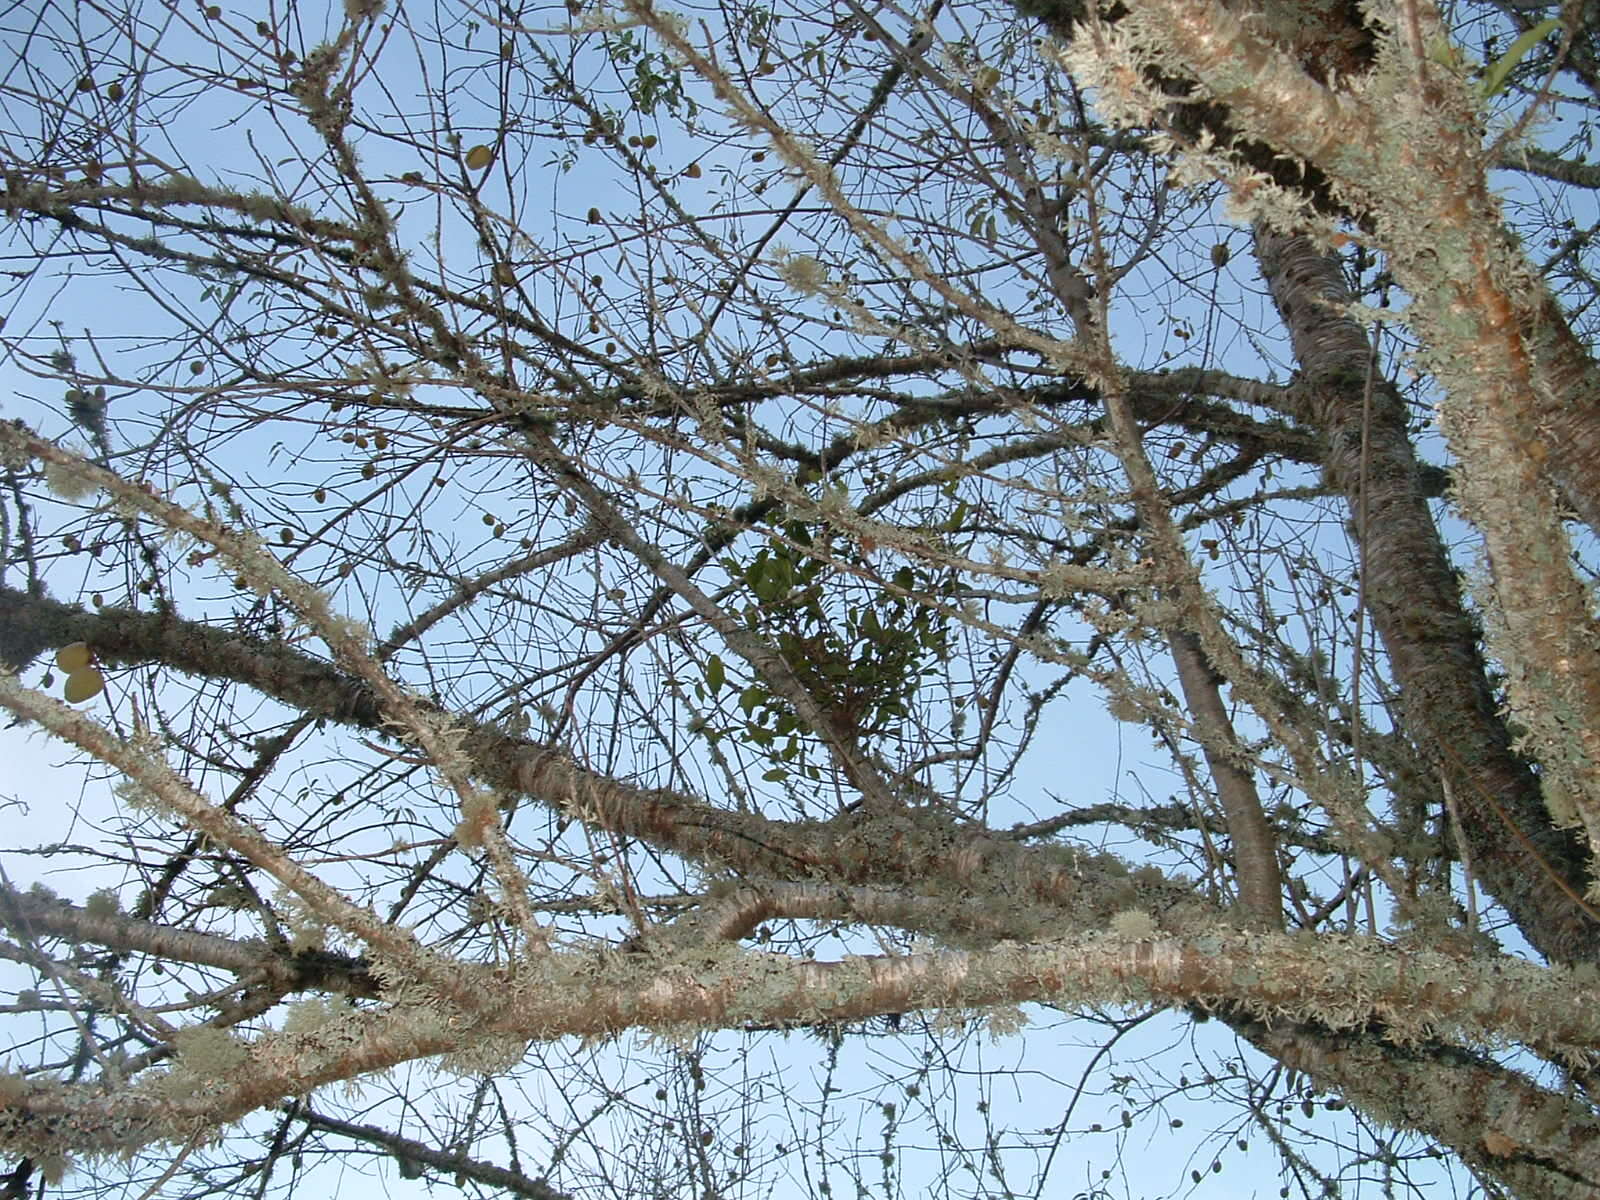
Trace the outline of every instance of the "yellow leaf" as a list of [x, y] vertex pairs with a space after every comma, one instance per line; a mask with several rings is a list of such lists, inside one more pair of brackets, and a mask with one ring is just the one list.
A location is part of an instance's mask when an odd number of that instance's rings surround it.
[[70, 674], [90, 665], [92, 660], [91, 652], [87, 643], [80, 641], [61, 647], [55, 655], [55, 661], [58, 668]]
[[493, 150], [487, 145], [479, 144], [472, 147], [468, 150], [465, 160], [467, 167], [471, 170], [483, 170], [490, 165], [494, 158]]
[[79, 703], [93, 697], [103, 690], [105, 683], [104, 675], [96, 667], [89, 665], [69, 673], [64, 684], [63, 697], [69, 703]]

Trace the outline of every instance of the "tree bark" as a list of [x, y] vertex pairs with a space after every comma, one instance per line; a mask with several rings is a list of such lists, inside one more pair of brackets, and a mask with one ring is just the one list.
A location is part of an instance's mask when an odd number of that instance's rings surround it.
[[1227, 821], [1239, 891], [1239, 900], [1249, 922], [1256, 927], [1274, 930], [1282, 929], [1282, 881], [1277, 858], [1277, 838], [1263, 811], [1252, 773], [1240, 765], [1236, 739], [1218, 688], [1218, 678], [1207, 662], [1197, 636], [1184, 631], [1173, 631], [1168, 635], [1185, 701], [1194, 718], [1204, 754]]
[[[1360, 325], [1334, 308], [1350, 300], [1336, 263], [1302, 239], [1258, 232], [1258, 256], [1309, 386], [1294, 389], [1303, 406], [1302, 420], [1328, 435], [1327, 474], [1346, 496], [1358, 529], [1370, 609], [1403, 690], [1404, 718], [1412, 737], [1452, 783], [1474, 869], [1538, 951], [1558, 961], [1593, 960], [1600, 952], [1600, 926], [1581, 899], [1589, 883], [1584, 848], [1576, 836], [1555, 827], [1532, 771], [1516, 753], [1488, 683], [1476, 630], [1463, 609], [1458, 586], [1425, 500], [1399, 396], [1387, 383], [1366, 391], [1370, 345]], [[1572, 455], [1551, 453], [1546, 459], [1548, 475], [1585, 522], [1600, 509], [1600, 408], [1592, 399], [1596, 374], [1592, 359], [1572, 336], [1565, 317], [1546, 295], [1539, 328], [1526, 332], [1547, 362], [1551, 394], [1535, 400], [1535, 418], [1551, 445], [1572, 445]], [[1358, 7], [1336, 0], [1307, 5], [1258, 4], [1259, 33], [1279, 43], [1316, 79], [1356, 75], [1370, 62], [1372, 41]], [[1256, 142], [1236, 140], [1225, 106], [1187, 102], [1188, 83], [1163, 77], [1157, 81], [1175, 100], [1169, 111], [1174, 131], [1194, 142], [1203, 134], [1231, 147], [1234, 157], [1309, 195], [1322, 211], [1341, 212], [1315, 167], [1283, 167], [1294, 160]], [[1018, 0], [1018, 9], [1042, 20], [1065, 39], [1094, 11], [1110, 24], [1128, 12], [1120, 3], [1097, 8], [1078, 0]]]
[[1402, 401], [1390, 383], [1367, 379], [1372, 353], [1367, 333], [1342, 307], [1351, 301], [1338, 262], [1303, 238], [1257, 230], [1256, 247], [1263, 277], [1292, 340], [1305, 385], [1293, 391], [1304, 403], [1303, 419], [1327, 436], [1327, 477], [1345, 496], [1362, 556], [1366, 601], [1402, 692], [1403, 718], [1412, 739], [1448, 780], [1460, 811], [1461, 827], [1478, 879], [1508, 910], [1530, 944], [1554, 961], [1593, 960], [1600, 952], [1600, 927], [1577, 899], [1588, 885], [1584, 850], [1575, 835], [1554, 827], [1532, 770], [1515, 752], [1489, 685], [1475, 627], [1463, 608], [1458, 584], [1421, 488]]

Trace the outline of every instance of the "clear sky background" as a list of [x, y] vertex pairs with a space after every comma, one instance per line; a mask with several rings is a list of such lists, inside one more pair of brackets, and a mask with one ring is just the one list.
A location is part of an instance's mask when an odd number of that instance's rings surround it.
[[[1275, 1069], [1219, 1025], [1160, 1014], [1130, 1028], [1101, 1053], [1119, 1013], [1088, 1021], [1030, 1006], [1026, 1031], [999, 1038], [951, 1023], [927, 1038], [909, 1017], [903, 1038], [845, 1039], [831, 1077], [821, 1074], [826, 1057], [812, 1034], [716, 1035], [701, 1046], [710, 1096], [719, 1104], [760, 1091], [738, 1136], [787, 1169], [767, 1173], [765, 1186], [727, 1193], [787, 1198], [822, 1194], [818, 1159], [795, 1133], [793, 1106], [825, 1107], [835, 1143], [855, 1141], [861, 1154], [853, 1181], [834, 1168], [831, 1195], [918, 1195], [983, 1155], [959, 1156], [928, 1132], [938, 1124], [971, 1145], [1033, 1143], [1035, 1151], [995, 1156], [1010, 1177], [988, 1174], [950, 1184], [954, 1195], [1038, 1194], [1064, 1197], [1275, 1196], [1285, 1179], [1261, 1125], [1246, 1119], [1251, 1087]], [[128, 904], [142, 885], [137, 875], [73, 849], [137, 838], [104, 775], [36, 732], [11, 726], [0, 734], [5, 873], [13, 885], [41, 882], [79, 904], [96, 888], [117, 887]], [[1224, 273], [1180, 266], [1123, 281], [1129, 297], [1147, 294], [1163, 314], [1113, 329], [1120, 350], [1142, 365], [1203, 360], [1226, 369], [1232, 354], [1256, 354], [1260, 342], [1241, 333], [1273, 324], [1252, 277], [1247, 232], [1228, 226], [1209, 199], [1193, 205], [1194, 246], [1228, 243], [1234, 257]], [[1037, 819], [1067, 805], [1159, 802], [1184, 791], [1165, 752], [1110, 716], [1096, 692], [1081, 681], [1067, 720], [1050, 729], [1050, 754], [1029, 756], [1009, 788], [1010, 811], [991, 810], [996, 825]], [[668, 1069], [644, 1065], [664, 1048], [633, 1036], [605, 1046], [533, 1047], [529, 1061], [551, 1060], [551, 1072], [523, 1071], [503, 1084], [500, 1099], [559, 1124], [581, 1122], [607, 1092], [622, 1091], [648, 1106], [656, 1088], [682, 1084]], [[164, 335], [165, 316], [113, 278], [93, 287], [31, 288], [7, 315], [7, 334], [40, 345], [65, 336], [79, 349], [138, 356]], [[294, 132], [232, 123], [232, 113], [195, 102], [162, 135], [203, 182], [261, 175], [265, 164], [292, 177]], [[573, 217], [590, 206], [621, 213], [638, 202], [631, 183], [604, 160], [585, 157], [573, 164], [523, 162], [520, 172], [538, 183], [517, 196], [525, 232], [553, 247], [572, 234]], [[1376, 1145], [1357, 1119], [1322, 1100], [1267, 1111], [1312, 1162], [1348, 1161]], [[350, 1103], [375, 1106], [352, 1119], [378, 1124], [401, 1118], [409, 1137], [439, 1138], [428, 1114], [441, 1079], [429, 1064], [418, 1064], [378, 1082]], [[405, 1179], [392, 1157], [377, 1154], [320, 1165], [297, 1185], [310, 1193], [424, 1196], [449, 1185]], [[232, 468], [262, 488], [309, 489], [326, 466], [319, 434], [308, 426], [299, 445], [240, 444]], [[0, 361], [0, 415], [73, 439], [56, 386]], [[320, 796], [357, 783], [367, 764], [342, 761], [349, 743], [332, 738], [305, 742], [281, 775]], [[749, 148], [730, 141], [709, 152], [660, 121], [657, 161], [702, 164], [707, 194], [744, 168]], [[1383, 1195], [1386, 1172], [1400, 1169], [1443, 1196], [1467, 1194], [1467, 1183], [1441, 1165], [1372, 1163], [1347, 1195]], [[454, 480], [430, 519], [455, 509], [462, 538], [482, 536], [482, 513], [505, 508], [506, 498], [478, 494], [473, 480]], [[574, 1150], [613, 1160], [617, 1174], [644, 1167], [637, 1150], [602, 1120], [586, 1126]], [[58, 597], [96, 587], [121, 604], [127, 584], [93, 564], [57, 567], [50, 584]], [[413, 55], [395, 52], [362, 88], [403, 96], [423, 84]], [[138, 693], [112, 673], [110, 688], [92, 707], [127, 727]], [[49, 1022], [20, 1004], [4, 1014], [22, 1059]], [[227, 614], [235, 604], [197, 577], [181, 596], [187, 613]], [[119, 446], [131, 447], [141, 421], [162, 419], [136, 396], [117, 401]], [[310, 50], [316, 31], [338, 28], [339, 5], [320, 21], [312, 4], [295, 5]], [[174, 56], [213, 52], [177, 24], [164, 43]], [[575, 57], [574, 68], [611, 89], [606, 67], [592, 47]], [[397, 622], [412, 609], [410, 596], [370, 596], [383, 618]], [[518, 1150], [531, 1174], [546, 1168], [550, 1149], [531, 1136]], [[39, 987], [32, 974], [3, 963], [0, 990]], [[462, 229], [448, 227], [443, 252], [464, 260], [473, 250]], [[568, 40], [551, 32], [518, 35], [565, 59]], [[475, 1152], [504, 1165], [509, 1148], [489, 1138]], [[1349, 554], [1336, 529], [1327, 546], [1330, 562]], [[1050, 1184], [1038, 1192], [1029, 1172], [1049, 1163]], [[319, 864], [332, 882], [360, 865]], [[256, 14], [224, 5], [228, 19], [248, 25]], [[162, 1194], [181, 1195], [190, 1184], [180, 1172]], [[374, 139], [366, 147], [376, 161], [395, 150]], [[1168, 1074], [1182, 1062], [1178, 1081], [1143, 1068], [1147, 1058]], [[472, 122], [469, 91], [462, 93], [462, 126]], [[24, 675], [38, 684], [48, 668], [42, 660]], [[273, 1119], [258, 1115], [248, 1127], [269, 1132]], [[839, 952], [877, 948], [841, 940]], [[395, 834], [377, 826], [373, 845]], [[1219, 574], [1219, 589], [1242, 584]], [[1131, 844], [1100, 846], [1127, 855]], [[484, 186], [496, 189], [497, 162]], [[415, 165], [395, 159], [395, 175]]]

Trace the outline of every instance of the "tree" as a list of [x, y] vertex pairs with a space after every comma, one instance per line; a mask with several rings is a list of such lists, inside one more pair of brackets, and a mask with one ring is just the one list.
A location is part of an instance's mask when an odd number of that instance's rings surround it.
[[[1421, 1190], [1434, 1157], [1489, 1196], [1600, 1196], [1593, 840], [1600, 829], [1600, 680], [1592, 598], [1600, 477], [1591, 125], [1599, 49], [1586, 5], [1137, 0], [879, 8], [442, 5], [294, 5], [262, 21], [220, 6], [41, 3], [5, 17], [6, 417], [0, 692], [18, 754], [47, 744], [84, 769], [69, 835], [50, 825], [62, 775], [9, 785], [19, 828], [0, 883], [4, 956], [19, 969], [0, 1108], [9, 1195], [184, 1180], [187, 1194], [265, 1194], [334, 1152], [376, 1155], [402, 1175], [527, 1196], [1036, 1190], [1068, 1143], [1118, 1149], [1187, 1096], [1237, 1104], [1186, 1149], [1179, 1191], [1262, 1137], [1289, 1193]], [[1103, 1046], [1192, 1022], [1193, 1081], [1177, 1055], [1014, 1081], [1024, 1112], [995, 1108], [979, 1032], [1040, 1055], [1055, 1023]], [[870, 1131], [831, 1097], [873, 1098]]]

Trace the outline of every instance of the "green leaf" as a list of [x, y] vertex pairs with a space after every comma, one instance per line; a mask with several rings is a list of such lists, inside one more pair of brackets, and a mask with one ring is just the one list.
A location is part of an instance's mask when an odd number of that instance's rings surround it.
[[1489, 66], [1479, 86], [1480, 94], [1486, 99], [1495, 95], [1503, 88], [1510, 73], [1535, 45], [1561, 26], [1559, 18], [1551, 17], [1540, 22], [1522, 34], [1512, 45], [1506, 54]]
[[725, 666], [719, 655], [713, 654], [707, 662], [706, 671], [706, 682], [713, 692], [720, 691], [726, 681]]
[[772, 559], [770, 571], [770, 576], [779, 596], [787, 593], [793, 584], [794, 574], [792, 563], [786, 556]]

